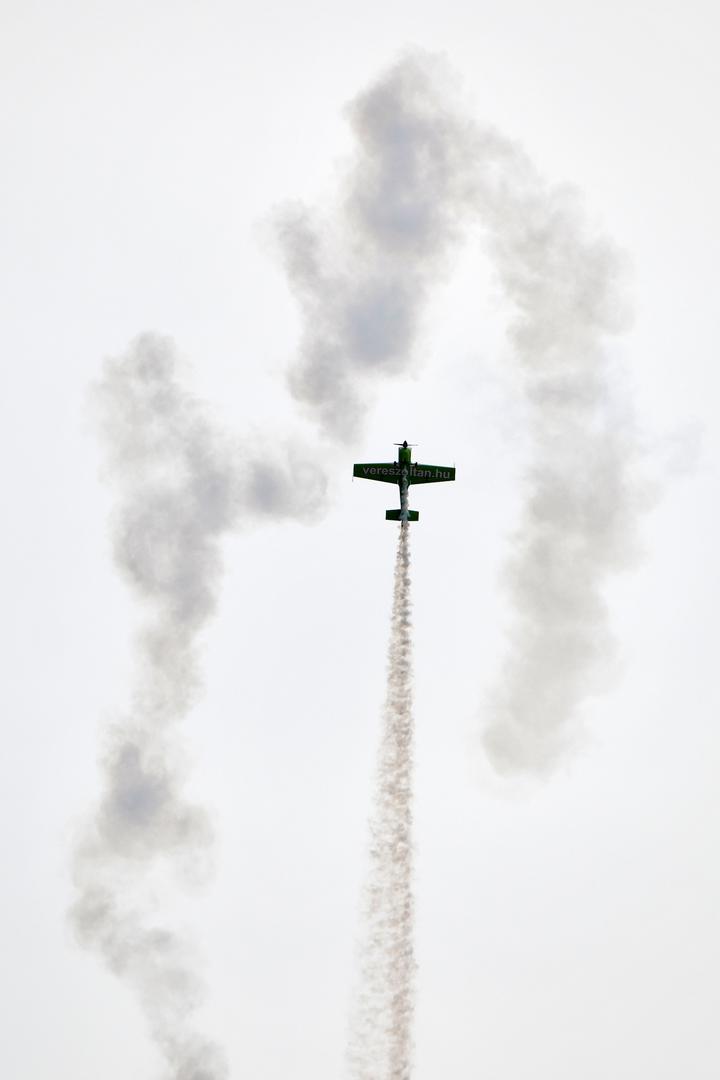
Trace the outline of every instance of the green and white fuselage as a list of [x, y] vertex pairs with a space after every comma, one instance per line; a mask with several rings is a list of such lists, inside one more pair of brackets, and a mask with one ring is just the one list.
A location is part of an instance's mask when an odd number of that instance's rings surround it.
[[409, 509], [409, 487], [414, 484], [455, 481], [455, 467], [427, 465], [412, 462], [412, 450], [406, 441], [399, 445], [397, 462], [386, 463], [354, 464], [353, 477], [397, 484], [400, 492], [400, 510], [386, 510], [386, 520], [398, 521], [402, 524], [419, 520], [419, 513]]

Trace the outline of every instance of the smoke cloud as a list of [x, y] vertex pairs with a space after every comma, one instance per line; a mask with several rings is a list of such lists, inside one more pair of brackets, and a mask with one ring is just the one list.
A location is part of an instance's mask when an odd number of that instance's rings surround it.
[[108, 361], [93, 397], [107, 448], [107, 473], [119, 496], [113, 527], [115, 561], [142, 604], [144, 619], [137, 641], [137, 671], [130, 710], [108, 730], [102, 763], [102, 793], [75, 853], [74, 870], [77, 898], [70, 914], [80, 942], [100, 952], [110, 969], [134, 988], [172, 1080], [223, 1080], [229, 1073], [221, 1050], [193, 1028], [203, 995], [193, 951], [181, 935], [163, 925], [161, 891], [168, 874], [189, 884], [204, 877], [213, 834], [208, 813], [184, 795], [185, 773], [177, 725], [191, 706], [199, 689], [196, 638], [215, 609], [222, 567], [220, 543], [226, 532], [254, 521], [305, 520], [318, 515], [325, 491], [325, 479], [298, 447], [249, 446], [230, 440], [212, 425], [202, 405], [179, 383], [177, 354], [171, 339], [149, 334], [137, 339], [122, 358]]
[[461, 224], [467, 175], [465, 124], [449, 111], [437, 91], [435, 62], [427, 57], [406, 59], [352, 103], [347, 111], [358, 146], [339, 204], [325, 216], [300, 205], [287, 209], [278, 226], [288, 276], [303, 313], [303, 326], [300, 355], [289, 376], [291, 392], [327, 435], [352, 440], [357, 434], [379, 378], [397, 375], [407, 370], [430, 289], [444, 273]]
[[413, 1015], [415, 966], [413, 943], [414, 906], [412, 890], [413, 857], [412, 828], [413, 734], [409, 525], [400, 528], [395, 568], [387, 688], [374, 810], [371, 822], [370, 874], [365, 894], [363, 935], [360, 946], [360, 985], [351, 1025], [348, 1053], [349, 1074], [355, 1080], [410, 1080], [412, 1057], [411, 1028]]
[[605, 342], [627, 324], [627, 304], [622, 293], [623, 259], [606, 240], [592, 235], [571, 192], [547, 187], [524, 156], [515, 151], [503, 167], [511, 180], [499, 191], [486, 191], [483, 203], [498, 274], [517, 313], [509, 331], [515, 358], [521, 372], [531, 444], [524, 485], [524, 504], [505, 575], [513, 607], [507, 656], [490, 702], [483, 743], [494, 765], [502, 772], [550, 772], [579, 739], [578, 710], [585, 698], [600, 690], [613, 648], [602, 590], [610, 576], [635, 558], [637, 519], [643, 504], [633, 478], [639, 450], [628, 406], [617, 394]]
[[574, 191], [545, 183], [521, 148], [492, 129], [479, 127], [455, 104], [442, 60], [414, 53], [402, 59], [349, 106], [349, 115], [358, 146], [339, 202], [327, 219], [302, 207], [289, 211], [280, 227], [286, 266], [304, 318], [300, 351], [289, 375], [292, 392], [327, 434], [353, 437], [382, 380], [408, 372], [430, 289], [445, 272], [462, 230], [478, 224], [497, 276], [515, 311], [508, 335], [528, 417], [531, 451], [524, 483], [524, 503], [505, 575], [512, 607], [507, 658], [485, 712], [482, 739], [493, 765], [505, 772], [552, 771], [575, 740], [579, 705], [600, 686], [611, 642], [601, 590], [609, 577], [631, 557], [638, 504], [631, 479], [637, 449], [627, 407], [617, 398], [607, 354], [607, 338], [625, 327], [628, 314], [622, 286], [623, 260], [609, 242], [591, 230]]

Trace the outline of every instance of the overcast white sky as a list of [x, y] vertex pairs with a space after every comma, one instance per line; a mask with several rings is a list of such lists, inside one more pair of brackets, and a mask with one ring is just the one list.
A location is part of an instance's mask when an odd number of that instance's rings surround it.
[[718, 375], [720, 247], [717, 44], [720, 19], [712, 2], [429, 2], [263, 3], [7, 1], [0, 4], [0, 191], [3, 551], [2, 939], [0, 1073], [9, 1080], [122, 1080], [157, 1076], [161, 1066], [131, 992], [75, 943], [66, 919], [72, 839], [98, 792], [98, 733], [127, 699], [138, 610], [113, 566], [108, 519], [114, 505], [86, 396], [103, 363], [146, 329], [171, 334], [188, 363], [186, 383], [233, 433], [283, 437], [288, 425], [314, 439], [285, 390], [284, 373], [297, 347], [300, 319], [269, 235], [271, 214], [287, 199], [330, 200], [351, 144], [343, 107], [409, 45], [444, 53], [476, 120], [520, 141], [545, 177], [581, 188], [589, 216], [629, 254], [635, 322], [613, 345], [648, 446], [648, 484], [667, 474], [665, 490], [642, 522], [643, 556], [605, 594], [620, 652], [612, 687], [583, 709], [586, 744], [552, 779], [515, 786], [492, 776], [477, 740], [480, 709], [502, 654], [506, 602], [498, 580], [519, 504], [518, 467], [525, 444], [492, 273], [473, 235], [435, 295], [412, 375], [384, 391], [357, 447], [317, 444], [332, 485], [323, 522], [250, 531], [229, 540], [220, 609], [203, 636], [204, 696], [185, 723], [193, 795], [212, 809], [218, 835], [215, 879], [201, 894], [172, 902], [198, 943], [208, 987], [205, 1026], [226, 1047], [234, 1076], [265, 1080], [334, 1080], [341, 1074], [373, 766], [383, 689], [395, 528], [383, 521], [390, 488], [350, 482], [353, 460], [385, 460], [395, 440], [418, 441], [422, 460], [457, 464], [458, 483], [420, 491], [421, 523], [413, 530], [417, 687], [418, 994], [415, 1080], [715, 1080], [720, 1073], [718, 795]]

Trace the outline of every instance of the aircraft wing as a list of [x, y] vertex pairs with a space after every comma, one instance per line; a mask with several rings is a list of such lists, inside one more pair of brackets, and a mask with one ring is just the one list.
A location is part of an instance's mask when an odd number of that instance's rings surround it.
[[413, 463], [410, 467], [409, 476], [409, 482], [411, 485], [423, 483], [446, 482], [455, 480], [455, 467], [420, 464]]
[[396, 484], [400, 482], [402, 477], [401, 468], [398, 462], [383, 463], [355, 464], [353, 468], [353, 476], [361, 478]]

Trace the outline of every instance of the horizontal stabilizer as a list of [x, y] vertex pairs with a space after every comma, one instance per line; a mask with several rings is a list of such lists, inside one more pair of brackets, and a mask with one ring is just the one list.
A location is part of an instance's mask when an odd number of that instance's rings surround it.
[[[398, 521], [402, 520], [402, 512], [400, 509], [386, 510], [386, 520], [394, 521]], [[407, 520], [410, 522], [415, 522], [419, 520], [419, 511], [407, 510]]]

